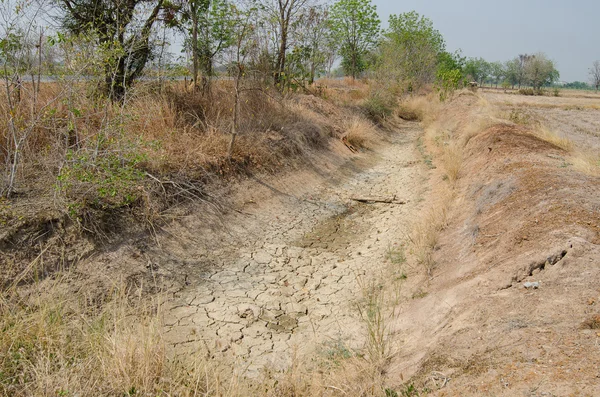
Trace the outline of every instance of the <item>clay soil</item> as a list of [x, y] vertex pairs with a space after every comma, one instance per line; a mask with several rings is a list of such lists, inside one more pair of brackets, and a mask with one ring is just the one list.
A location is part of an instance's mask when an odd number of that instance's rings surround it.
[[[574, 154], [535, 137], [532, 132], [535, 125], [523, 125], [497, 120], [493, 125], [474, 135], [465, 146], [464, 161], [456, 188], [457, 199], [434, 255], [436, 266], [427, 288], [428, 295], [422, 299], [402, 304], [395, 327], [396, 334], [403, 339], [404, 350], [396, 357], [397, 373], [410, 377], [412, 387], [440, 396], [470, 395], [477, 396], [595, 396], [600, 394], [600, 332], [595, 322], [600, 310], [600, 177], [582, 173], [573, 168], [570, 160]], [[600, 112], [589, 104], [586, 110], [566, 110], [576, 99], [551, 98], [552, 106], [548, 106], [549, 98], [529, 99], [526, 106], [521, 104], [523, 98], [514, 95], [486, 94], [494, 113], [499, 108], [523, 110], [550, 123], [551, 127], [579, 144], [597, 148], [596, 134], [600, 119]], [[464, 126], [474, 119], [480, 98], [465, 95], [454, 101], [446, 112], [447, 122], [457, 122], [456, 137], [464, 138]], [[538, 282], [539, 288], [525, 288], [526, 282]], [[588, 124], [584, 132], [575, 126]]]

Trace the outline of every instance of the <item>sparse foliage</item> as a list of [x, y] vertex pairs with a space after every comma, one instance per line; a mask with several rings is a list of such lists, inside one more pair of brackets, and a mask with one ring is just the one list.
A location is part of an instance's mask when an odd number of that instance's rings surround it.
[[530, 56], [525, 65], [525, 75], [529, 84], [534, 88], [532, 89], [539, 91], [543, 86], [552, 84], [554, 81], [558, 80], [559, 75], [554, 65], [554, 62], [547, 58], [545, 54], [541, 53], [537, 53], [536, 55]]
[[235, 20], [233, 16], [235, 12], [234, 5], [227, 0], [192, 0], [188, 1], [181, 1], [180, 12], [182, 22], [180, 26], [185, 32], [186, 36], [185, 44], [192, 57], [192, 77], [195, 90], [199, 88], [198, 83], [200, 72], [202, 76], [202, 87], [205, 92], [209, 89], [210, 79], [213, 73], [215, 59], [233, 44], [234, 38]]

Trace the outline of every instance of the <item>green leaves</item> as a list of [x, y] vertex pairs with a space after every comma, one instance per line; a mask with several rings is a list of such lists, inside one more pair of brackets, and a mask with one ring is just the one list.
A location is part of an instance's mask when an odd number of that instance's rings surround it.
[[380, 57], [377, 73], [380, 80], [384, 80], [396, 85], [398, 90], [402, 92], [418, 90], [421, 86], [434, 82], [439, 63], [444, 63], [443, 71], [455, 70], [462, 60], [458, 54], [454, 55], [445, 52], [445, 42], [440, 32], [433, 28], [433, 22], [413, 11], [406, 13], [390, 16], [388, 29], [384, 34], [379, 53]]
[[347, 74], [355, 78], [366, 68], [365, 55], [374, 48], [378, 40], [380, 32], [380, 22], [375, 6], [368, 0], [339, 0], [332, 6], [330, 18], [331, 28], [333, 34], [341, 44], [341, 54], [343, 58], [342, 64]]

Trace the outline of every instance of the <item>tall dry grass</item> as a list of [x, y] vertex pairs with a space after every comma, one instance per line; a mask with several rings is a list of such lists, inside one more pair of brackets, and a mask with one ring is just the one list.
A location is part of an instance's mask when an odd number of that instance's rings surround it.
[[[287, 165], [294, 164], [308, 153], [326, 147], [332, 127], [328, 118], [317, 119], [306, 116], [302, 108], [290, 106], [295, 98], [285, 97], [267, 89], [247, 89], [243, 94], [236, 142], [230, 158], [228, 151], [231, 138], [233, 95], [232, 82], [224, 81], [214, 86], [211, 95], [189, 92], [175, 83], [161, 87], [151, 83], [139, 85], [129, 93], [123, 103], [113, 103], [95, 95], [89, 82], [65, 82], [42, 84], [39, 96], [28, 92], [26, 85], [21, 92], [21, 100], [14, 109], [9, 109], [8, 102], [0, 96], [0, 169], [3, 177], [0, 181], [0, 192], [7, 187], [13, 174], [15, 192], [21, 197], [38, 198], [53, 202], [55, 208], [70, 216], [93, 234], [102, 234], [103, 225], [96, 225], [98, 220], [115, 211], [141, 211], [149, 221], [174, 202], [195, 197], [202, 197], [203, 187], [212, 180], [248, 172], [275, 172]], [[13, 124], [24, 139], [15, 157], [14, 138], [8, 134]], [[12, 172], [12, 161], [18, 159], [16, 172]]]
[[[433, 170], [433, 178], [443, 180], [439, 183], [435, 183], [425, 199], [425, 203], [420, 220], [416, 222], [410, 235], [410, 249], [418, 263], [422, 264], [430, 276], [436, 266], [433, 255], [441, 234], [448, 224], [450, 214], [456, 195], [456, 188], [461, 175], [465, 155], [464, 150], [470, 139], [494, 123], [496, 119], [488, 102], [468, 91], [460, 91], [448, 102], [442, 103], [437, 96], [432, 95], [410, 98], [401, 103], [401, 111], [407, 117], [413, 115], [421, 121], [425, 131], [421, 150], [425, 161]], [[460, 102], [464, 100], [476, 103], [466, 114]]]
[[232, 365], [231, 361], [219, 361], [199, 352], [179, 357], [172, 357], [163, 337], [165, 329], [162, 323], [162, 296], [150, 300], [139, 290], [132, 290], [117, 282], [111, 291], [75, 292], [72, 288], [78, 281], [68, 274], [31, 285], [26, 289], [11, 289], [3, 293], [0, 300], [0, 325], [3, 331], [0, 335], [0, 394], [20, 397], [47, 396], [192, 396], [234, 397], [251, 396], [279, 397], [324, 396], [386, 396], [385, 365], [390, 358], [380, 290], [370, 289], [360, 304], [367, 334], [364, 353], [343, 348], [335, 349], [323, 346], [321, 354], [302, 356], [294, 353], [291, 367], [282, 372], [266, 369], [261, 377], [252, 380], [245, 377], [243, 366]]
[[359, 115], [354, 115], [346, 120], [342, 129], [345, 131], [345, 136], [349, 144], [357, 148], [366, 148], [368, 149], [373, 147], [377, 140], [378, 133], [375, 126], [370, 121]]

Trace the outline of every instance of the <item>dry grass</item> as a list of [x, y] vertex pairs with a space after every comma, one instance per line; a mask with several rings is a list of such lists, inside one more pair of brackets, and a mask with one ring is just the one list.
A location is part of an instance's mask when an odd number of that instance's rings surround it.
[[[573, 168], [586, 174], [595, 176], [600, 174], [600, 158], [587, 148], [577, 146], [574, 141], [567, 136], [551, 128], [544, 122], [537, 117], [523, 110], [522, 105], [513, 107], [509, 112], [496, 111], [495, 116], [513, 123], [528, 126], [533, 135], [562, 149], [568, 153], [569, 157], [569, 163], [573, 165]], [[562, 108], [563, 105], [558, 104], [554, 105], [540, 104], [528, 104], [525, 106], [552, 107]]]
[[596, 330], [600, 329], [600, 315], [598, 314], [592, 316], [585, 321], [582, 325], [584, 329], [591, 329]]
[[435, 266], [435, 262], [433, 258], [433, 253], [438, 243], [439, 237], [441, 233], [447, 225], [449, 212], [454, 198], [454, 193], [449, 187], [435, 189], [435, 196], [430, 200], [419, 221], [414, 226], [410, 237], [411, 245], [411, 252], [415, 257], [418, 263], [424, 266], [430, 276]]
[[0, 363], [0, 389], [3, 395], [23, 396], [90, 395], [130, 395], [134, 391], [157, 392], [166, 385], [161, 380], [171, 369], [166, 358], [157, 317], [152, 315], [148, 305], [136, 306], [135, 312], [122, 288], [107, 292], [107, 300], [101, 309], [89, 302], [86, 296], [74, 295], [64, 289], [63, 279], [33, 286], [28, 296], [22, 297], [14, 291], [2, 295], [0, 319], [3, 331], [0, 337], [0, 348], [2, 359]]
[[[211, 179], [254, 170], [275, 171], [314, 150], [324, 147], [330, 136], [340, 137], [340, 125], [324, 105], [315, 110], [307, 100], [298, 104], [297, 98], [281, 98], [272, 93], [248, 92], [243, 104], [239, 135], [231, 162], [227, 157], [232, 101], [230, 89], [226, 82], [214, 90], [212, 99], [172, 88], [158, 93], [153, 87], [139, 87], [123, 106], [91, 99], [86, 85], [45, 84], [38, 111], [46, 116], [37, 120], [24, 148], [19, 170], [18, 189], [23, 192], [33, 189], [55, 193], [64, 212], [73, 210], [75, 218], [84, 207], [121, 216], [123, 208], [145, 206], [157, 214], [170, 203], [161, 201], [157, 206], [155, 195], [172, 193], [170, 184], [160, 186], [145, 174], [176, 183], [188, 183], [199, 189]], [[364, 353], [327, 357], [295, 357], [291, 368], [282, 373], [265, 373], [264, 379], [251, 381], [225, 363], [207, 359], [201, 353], [182, 362], [172, 359], [164, 340], [160, 297], [150, 300], [133, 298], [141, 291], [131, 291], [120, 285], [102, 295], [99, 291], [71, 291], [71, 286], [85, 283], [57, 273], [53, 279], [3, 292], [0, 303], [0, 394], [18, 396], [91, 396], [95, 395], [144, 396], [314, 396], [385, 396], [383, 367], [387, 350], [379, 296], [374, 296], [363, 310], [367, 342]], [[345, 126], [348, 142], [357, 147], [371, 147], [377, 140], [377, 127], [362, 117], [334, 116], [348, 121]], [[368, 95], [368, 86], [362, 82], [353, 82], [350, 89], [336, 88], [341, 100], [357, 107]], [[20, 111], [25, 121], [30, 104], [24, 97]], [[8, 110], [0, 105], [0, 116], [6, 116]], [[43, 110], [43, 101], [53, 106]]]
[[348, 143], [357, 148], [372, 148], [377, 139], [377, 131], [375, 126], [371, 122], [360, 116], [356, 115], [349, 118], [345, 123], [344, 128], [343, 126]]
[[476, 96], [472, 92], [464, 90], [457, 93], [452, 100], [446, 103], [440, 103], [435, 96], [413, 98], [406, 102], [406, 108], [419, 114], [425, 128], [424, 145], [428, 153], [426, 160], [435, 165], [433, 173], [435, 179], [440, 178], [445, 182], [434, 184], [428, 197], [421, 221], [415, 225], [411, 234], [411, 250], [417, 261], [425, 267], [430, 275], [436, 265], [433, 258], [433, 253], [437, 245], [440, 234], [447, 225], [450, 211], [456, 196], [456, 187], [461, 175], [464, 159], [464, 149], [469, 140], [498, 121], [491, 106], [485, 99], [478, 97], [468, 118], [464, 115], [456, 112], [460, 105], [453, 102]]
[[572, 141], [566, 137], [562, 136], [549, 128], [540, 124], [533, 130], [533, 134], [539, 138], [556, 146], [568, 152], [572, 152], [575, 148], [575, 147]]
[[365, 397], [385, 396], [385, 382], [384, 369], [389, 357], [386, 332], [383, 321], [382, 295], [378, 289], [369, 290], [360, 304], [367, 331], [364, 355], [343, 348], [339, 350], [324, 349], [322, 354], [303, 356], [294, 354], [291, 367], [283, 372], [273, 372], [266, 369], [262, 378], [255, 380], [245, 378], [243, 370], [209, 358], [200, 351], [180, 359], [171, 358], [163, 338], [164, 329], [161, 319], [161, 299], [136, 298], [142, 292], [129, 290], [120, 284], [100, 296], [89, 293], [74, 293], [68, 289], [75, 281], [67, 276], [29, 286], [26, 291], [13, 289], [3, 294], [0, 303], [0, 325], [3, 331], [0, 335], [0, 394], [19, 397], [40, 396], [95, 396], [99, 395], [138, 396], [204, 396], [225, 397], [260, 396], [279, 397], [360, 395]]
[[343, 79], [320, 79], [314, 83], [313, 89], [321, 95], [325, 99], [341, 107], [357, 106], [362, 102], [369, 97], [370, 89], [368, 82], [361, 80], [353, 80], [349, 78]]
[[414, 121], [421, 121], [424, 126], [428, 126], [434, 122], [437, 115], [438, 109], [441, 105], [438, 98], [434, 95], [429, 95], [425, 96], [411, 96], [400, 101], [397, 111], [397, 116], [405, 120]]
[[[159, 89], [151, 84], [137, 86], [122, 104], [116, 104], [91, 96], [89, 83], [45, 83], [34, 104], [34, 95], [23, 88], [21, 102], [11, 111], [5, 98], [0, 100], [0, 158], [4, 178], [0, 182], [0, 192], [8, 186], [10, 167], [8, 160], [15, 158], [13, 141], [7, 135], [12, 114], [19, 135], [25, 138], [19, 150], [15, 189], [20, 198], [42, 197], [94, 234], [103, 235], [98, 220], [116, 211], [144, 213], [142, 218], [154, 223], [160, 213], [174, 203], [202, 195], [203, 187], [212, 180], [248, 172], [276, 172], [283, 167], [295, 164], [311, 151], [325, 148], [333, 128], [327, 117], [315, 118], [308, 111], [292, 106], [295, 97], [285, 98], [266, 90], [248, 90], [243, 93], [238, 136], [230, 159], [228, 153], [232, 120], [233, 98], [231, 82], [224, 81], [215, 86], [210, 96], [187, 92], [175, 85]], [[193, 194], [180, 195], [181, 191], [193, 189]], [[168, 181], [167, 189], [156, 180]], [[187, 189], [177, 188], [171, 182], [179, 186], [188, 185]]]

